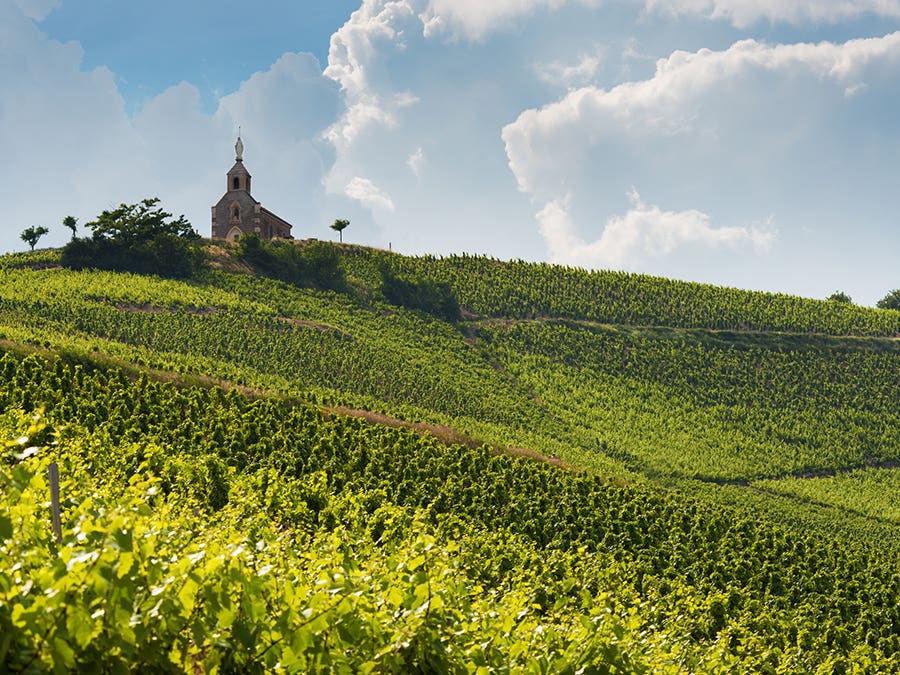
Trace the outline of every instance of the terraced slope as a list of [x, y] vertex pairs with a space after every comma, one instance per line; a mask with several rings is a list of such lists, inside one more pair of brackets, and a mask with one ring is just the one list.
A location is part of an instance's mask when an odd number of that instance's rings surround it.
[[[18, 467], [2, 483], [13, 510], [0, 517], [0, 533], [30, 531], [3, 544], [7, 555], [30, 559], [33, 572], [6, 579], [7, 606], [21, 605], [25, 614], [1, 615], [32, 636], [0, 653], [44, 665], [107, 663], [102, 654], [121, 654], [122, 662], [150, 662], [164, 652], [174, 671], [198, 663], [230, 669], [333, 668], [467, 672], [476, 668], [551, 671], [613, 665], [627, 671], [676, 669], [810, 672], [855, 664], [867, 671], [897, 668], [900, 529], [891, 497], [900, 454], [900, 313], [649, 278], [466, 257], [417, 259], [342, 246], [347, 292], [308, 290], [252, 275], [228, 250], [217, 255], [220, 268], [193, 282], [56, 268], [52, 252], [0, 258], [0, 327], [5, 437], [34, 436], [39, 458], [7, 459]], [[98, 522], [94, 543], [118, 541], [121, 516], [136, 530], [158, 531], [161, 514], [176, 524], [122, 576], [122, 603], [150, 612], [148, 589], [167, 577], [201, 595], [220, 570], [176, 562], [201, 555], [193, 540], [178, 533], [209, 523], [205, 544], [215, 560], [235, 560], [233, 585], [195, 611], [187, 593], [160, 591], [179, 619], [152, 649], [136, 634], [112, 645], [113, 632], [94, 616], [95, 632], [74, 635], [37, 618], [70, 615], [58, 605], [45, 608], [22, 589], [48, 573], [39, 553], [52, 545], [43, 519], [27, 512], [44, 488], [40, 472], [52, 456], [64, 463], [72, 493], [68, 522]], [[449, 281], [464, 312], [455, 324], [388, 303], [378, 288], [384, 265], [407, 278]], [[344, 416], [347, 408], [453, 431], [445, 436], [485, 441], [456, 446]], [[61, 572], [86, 607], [104, 606], [85, 567], [83, 585]], [[283, 595], [305, 575], [325, 575], [334, 586]], [[61, 551], [74, 559], [91, 551], [71, 525]], [[119, 575], [121, 559], [110, 553], [95, 564], [104, 579]], [[553, 458], [551, 465], [510, 458], [506, 453]], [[386, 613], [409, 620], [391, 634]], [[272, 583], [253, 580], [262, 567], [272, 570]], [[344, 661], [354, 645], [364, 645], [358, 661]], [[140, 509], [148, 488], [164, 493]], [[316, 551], [316, 560], [297, 554], [297, 545]], [[316, 605], [319, 591], [341, 600]], [[72, 654], [45, 638], [52, 630]], [[320, 607], [331, 616], [306, 624]]]
[[[886, 673], [900, 665], [900, 597], [896, 555], [863, 553], [856, 546], [736, 516], [647, 486], [620, 484], [464, 445], [445, 446], [433, 439], [271, 399], [255, 400], [214, 388], [182, 388], [83, 364], [7, 355], [0, 359], [0, 428], [7, 437], [22, 435], [5, 459], [0, 479], [4, 507], [0, 515], [0, 595], [1, 661], [5, 671], [154, 669], [159, 672], [217, 668], [225, 672], [270, 671], [502, 672], [650, 672], [811, 671], [845, 666]], [[63, 479], [63, 536], [56, 544], [42, 503], [46, 498], [45, 468], [50, 460], [58, 462]]]

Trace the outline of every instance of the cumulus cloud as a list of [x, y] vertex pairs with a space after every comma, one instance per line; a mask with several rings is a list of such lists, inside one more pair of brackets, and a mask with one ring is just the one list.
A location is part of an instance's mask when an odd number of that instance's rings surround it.
[[770, 81], [770, 89], [783, 89], [785, 82], [794, 78], [811, 82], [832, 81], [843, 93], [857, 91], [863, 87], [865, 68], [874, 62], [900, 59], [900, 35], [899, 31], [880, 38], [852, 40], [845, 43], [796, 44], [771, 46], [751, 40], [740, 41], [723, 51], [676, 52], [657, 63], [655, 74], [650, 79], [624, 83], [609, 90], [589, 86], [570, 92], [557, 102], [523, 112], [517, 120], [504, 128], [503, 134], [510, 166], [522, 191], [538, 196], [549, 186], [552, 198], [559, 174], [594, 148], [623, 135], [634, 138], [708, 135], [718, 142], [718, 124], [723, 121], [713, 110], [727, 102], [732, 94], [758, 93], [762, 102], [770, 94], [759, 83], [759, 78]]
[[885, 17], [900, 17], [900, 0], [812, 0], [796, 1], [774, 0], [646, 0], [646, 11], [670, 15], [695, 15], [718, 20], [725, 20], [740, 28], [746, 28], [761, 20], [797, 24], [808, 22], [823, 22], [834, 23], [858, 18], [867, 14]]
[[525, 17], [540, 10], [557, 10], [571, 0], [492, 0], [488, 3], [481, 0], [429, 0], [427, 8], [420, 15], [423, 22], [426, 36], [442, 34], [473, 40], [483, 40], [487, 34], [502, 27], [514, 19]]
[[540, 230], [554, 262], [565, 264], [598, 268], [608, 267], [632, 269], [639, 269], [646, 260], [671, 254], [682, 246], [725, 247], [735, 248], [750, 247], [758, 251], [769, 250], [776, 237], [775, 231], [752, 227], [712, 227], [708, 214], [695, 210], [677, 211], [664, 211], [657, 206], [645, 204], [636, 190], [632, 189], [627, 196], [632, 207], [623, 215], [612, 216], [607, 222], [600, 237], [593, 241], [586, 241], [578, 235], [570, 214], [571, 195], [548, 202], [536, 215]]
[[[684, 261], [697, 249], [744, 260], [743, 253], [776, 250], [772, 233], [749, 225], [775, 213], [783, 230], [799, 202], [811, 214], [815, 184], [836, 179], [820, 158], [828, 152], [841, 152], [840, 101], [860, 106], [890, 78], [877, 71], [895, 58], [898, 36], [834, 43], [772, 45], [744, 39], [723, 50], [666, 50], [649, 77], [633, 77], [646, 67], [633, 58], [634, 45], [653, 55], [652, 24], [665, 24], [661, 5], [646, 6], [643, 0], [616, 4], [571, 0], [482, 3], [433, 0], [367, 0], [332, 38], [326, 74], [340, 84], [347, 111], [326, 133], [337, 154], [326, 184], [330, 193], [347, 196], [348, 185], [384, 238], [406, 251], [478, 250], [535, 258], [550, 253], [561, 260], [567, 238], [548, 239], [544, 230], [562, 213], [583, 240], [571, 247], [604, 261]], [[535, 100], [538, 81], [565, 90], [556, 100]], [[654, 197], [649, 205], [622, 197], [633, 184]], [[641, 33], [603, 22], [613, 15], [619, 20], [630, 14]], [[389, 213], [373, 195], [388, 195], [395, 209]], [[668, 225], [659, 231], [648, 225], [657, 216]], [[362, 189], [358, 177], [365, 177], [378, 190]], [[537, 211], [543, 214], [536, 227], [525, 227]], [[719, 31], [711, 20], [702, 30]], [[705, 5], [696, 5], [694, 15], [701, 16]], [[560, 210], [571, 194], [570, 208]]]
[[[177, 84], [129, 114], [110, 69], [84, 70], [80, 46], [49, 41], [29, 18], [51, 10], [55, 0], [0, 0], [0, 139], [9, 167], [4, 186], [19, 198], [6, 206], [4, 245], [21, 248], [16, 234], [30, 224], [54, 224], [68, 212], [85, 221], [110, 205], [158, 194], [169, 211], [184, 212], [204, 235], [209, 229], [209, 207], [223, 192], [236, 129], [241, 124], [256, 196], [308, 236], [337, 217], [353, 219], [354, 240], [411, 253], [465, 251], [592, 265], [641, 267], [646, 271], [757, 287], [762, 265], [771, 288], [800, 289], [792, 280], [816, 278], [804, 256], [835, 272], [825, 250], [860, 250], [873, 285], [888, 287], [896, 232], [884, 197], [898, 181], [900, 38], [896, 35], [834, 43], [768, 45], [759, 41], [774, 35], [767, 22], [778, 22], [778, 40], [824, 33], [839, 41], [856, 36], [862, 24], [809, 26], [864, 16], [895, 16], [897, 0], [755, 2], [732, 0], [496, 0], [363, 0], [348, 22], [332, 36], [326, 69], [306, 54], [287, 54], [222, 98], [212, 115], [199, 104], [209, 97], [192, 83]], [[735, 34], [758, 37], [711, 51], [701, 46], [729, 44]], [[777, 215], [779, 238], [765, 224], [767, 213]], [[672, 16], [682, 16], [685, 30], [672, 31]], [[855, 297], [866, 297], [845, 280], [839, 284]], [[798, 238], [811, 226], [817, 237]], [[55, 243], [69, 237], [60, 226]], [[638, 185], [646, 200], [628, 190]]]
[[[329, 194], [346, 196], [350, 185], [359, 206], [368, 210], [353, 215], [355, 224], [368, 222], [377, 235], [374, 242], [381, 246], [391, 241], [395, 249], [408, 252], [450, 250], [492, 250], [488, 238], [508, 242], [504, 236], [512, 227], [517, 214], [508, 201], [518, 202], [527, 216], [529, 206], [511, 188], [498, 130], [521, 110], [517, 89], [523, 80], [534, 82], [534, 72], [526, 70], [512, 79], [490, 54], [478, 54], [479, 47], [463, 41], [438, 39], [436, 34], [427, 35], [422, 16], [428, 8], [428, 0], [367, 0], [332, 37], [325, 74], [339, 83], [346, 110], [325, 134], [336, 150], [336, 161], [325, 181]], [[355, 180], [363, 176], [389, 197], [396, 210], [391, 212]], [[494, 192], [491, 201], [481, 199], [488, 190]], [[540, 242], [535, 228], [530, 240]], [[481, 223], [493, 223], [493, 228], [481, 227]], [[524, 43], [516, 50], [530, 51]], [[483, 237], [471, 236], [475, 228]]]
[[323, 76], [315, 57], [303, 54], [286, 54], [268, 69], [249, 78], [238, 90], [223, 98], [213, 114], [201, 110], [201, 95], [195, 84], [181, 83], [146, 101], [139, 111], [129, 115], [112, 71], [104, 67], [83, 71], [81, 47], [76, 43], [63, 44], [48, 38], [18, 6], [5, 0], [0, 2], [0, 83], [4, 96], [0, 104], [0, 144], [4, 149], [4, 161], [15, 169], [4, 174], [4, 193], [17, 196], [7, 204], [0, 234], [0, 245], [7, 250], [21, 248], [17, 233], [29, 225], [47, 225], [51, 230], [41, 245], [62, 245], [70, 236], [59, 223], [69, 213], [84, 223], [116, 204], [159, 196], [165, 209], [186, 216], [201, 234], [209, 236], [210, 208], [226, 190], [225, 174], [233, 161], [234, 135], [239, 124], [243, 125], [248, 166], [255, 178], [253, 193], [269, 207], [298, 226], [298, 236], [308, 236], [309, 224], [324, 221], [322, 209], [328, 198], [321, 183], [334, 161], [334, 147], [320, 136], [342, 111], [338, 84]]
[[[642, 5], [646, 13], [667, 16], [695, 16], [717, 21], [726, 21], [739, 28], [747, 28], [760, 21], [787, 23], [797, 25], [807, 23], [835, 23], [852, 20], [868, 15], [891, 18], [900, 17], [900, 0], [810, 0], [796, 1], [774, 0], [630, 0], [636, 5]], [[487, 2], [480, 0], [428, 0], [426, 8], [420, 13], [426, 36], [446, 36], [473, 41], [483, 41], [493, 32], [506, 28], [517, 21], [522, 22], [535, 13], [556, 11], [567, 5], [602, 6], [602, 0], [494, 0]]]
[[[340, 29], [331, 36], [328, 64], [324, 70], [324, 75], [339, 84], [345, 108], [343, 114], [333, 121], [323, 135], [336, 151], [337, 161], [325, 179], [325, 184], [329, 193], [348, 195], [347, 188], [356, 183], [358, 168], [347, 159], [354, 149], [379, 132], [396, 128], [398, 116], [418, 102], [418, 96], [407, 87], [397, 92], [383, 86], [386, 74], [380, 58], [383, 53], [403, 49], [405, 31], [418, 24], [413, 0], [363, 0], [362, 5]], [[362, 204], [384, 206], [382, 201], [352, 197]], [[366, 191], [355, 188], [362, 195]]]
[[0, 105], [0, 145], [3, 149], [5, 164], [12, 169], [3, 173], [4, 195], [15, 195], [16, 199], [6, 203], [3, 223], [2, 242], [7, 249], [16, 247], [17, 232], [29, 225], [47, 225], [52, 232], [41, 244], [65, 241], [63, 233], [53, 230], [67, 211], [78, 215], [99, 191], [125, 194], [141, 172], [139, 157], [132, 162], [121, 161], [121, 148], [136, 148], [137, 138], [124, 112], [124, 103], [116, 87], [112, 73], [103, 67], [86, 73], [80, 70], [82, 51], [76, 43], [63, 44], [47, 40], [15, 4], [0, 1], [0, 88], [4, 92]]
[[345, 186], [344, 192], [348, 197], [361, 203], [371, 208], [380, 209], [387, 211], [394, 211], [395, 207], [393, 202], [390, 196], [376, 186], [370, 179], [356, 176]]
[[339, 83], [345, 98], [348, 111], [327, 131], [327, 138], [339, 148], [349, 145], [367, 129], [374, 125], [392, 126], [396, 119], [391, 109], [408, 107], [415, 99], [415, 93], [408, 91], [394, 93], [385, 101], [377, 92], [377, 73], [372, 73], [372, 65], [379, 50], [396, 48], [402, 44], [403, 27], [416, 22], [412, 0], [363, 0], [361, 7], [353, 13], [350, 20], [331, 37], [328, 64], [323, 74]]
[[[650, 260], [666, 258], [687, 260], [692, 249], [723, 249], [761, 252], [774, 250], [776, 238], [772, 229], [745, 224], [766, 219], [760, 215], [792, 212], [799, 226], [813, 220], [812, 213], [831, 219], [836, 209], [847, 210], [846, 218], [858, 218], [850, 205], [871, 192], [871, 161], [859, 154], [862, 125], [849, 121], [868, 112], [873, 90], [884, 93], [900, 67], [900, 32], [880, 37], [835, 43], [768, 45], [752, 40], [741, 40], [725, 50], [678, 51], [658, 61], [653, 76], [608, 88], [586, 87], [568, 92], [557, 101], [524, 112], [502, 130], [509, 164], [518, 186], [536, 205], [539, 229], [551, 255], [557, 261], [588, 265], [639, 267]], [[646, 187], [660, 206], [647, 205], [633, 192], [625, 205], [620, 197], [635, 183]], [[582, 238], [576, 233], [597, 222], [605, 223], [598, 234]]]

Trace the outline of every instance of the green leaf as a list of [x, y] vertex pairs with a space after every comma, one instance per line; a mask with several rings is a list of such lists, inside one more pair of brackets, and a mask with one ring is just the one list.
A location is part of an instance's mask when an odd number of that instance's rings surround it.
[[227, 607], [222, 607], [219, 611], [217, 617], [217, 624], [220, 628], [227, 629], [233, 624], [236, 618], [237, 614], [233, 606], [229, 606]]
[[66, 670], [72, 670], [75, 665], [75, 653], [67, 641], [59, 637], [55, 637], [52, 641], [53, 648], [52, 653], [55, 666], [61, 666]]
[[71, 638], [78, 647], [83, 648], [89, 644], [95, 631], [94, 621], [83, 605], [71, 605], [68, 609], [66, 621], [66, 627]]

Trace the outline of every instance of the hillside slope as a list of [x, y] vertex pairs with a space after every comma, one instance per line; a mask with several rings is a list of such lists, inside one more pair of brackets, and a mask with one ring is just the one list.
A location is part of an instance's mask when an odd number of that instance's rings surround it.
[[[809, 672], [854, 664], [870, 672], [900, 668], [900, 518], [894, 496], [900, 453], [900, 313], [622, 275], [473, 258], [411, 259], [354, 247], [341, 247], [346, 292], [304, 289], [246, 273], [228, 251], [219, 254], [220, 269], [192, 282], [55, 268], [52, 253], [0, 258], [0, 323], [4, 437], [30, 439], [12, 445], [2, 483], [7, 512], [0, 515], [1, 552], [24, 571], [3, 578], [0, 624], [21, 636], [0, 650], [9, 669], [168, 662], [174, 671], [199, 663], [230, 669], [453, 671], [618, 669]], [[389, 303], [380, 295], [379, 274], [386, 264], [406, 278], [449, 281], [465, 317], [454, 324]], [[340, 405], [447, 428], [489, 444], [477, 450], [335, 414]], [[44, 500], [42, 470], [52, 458], [63, 467], [66, 527], [60, 549], [33, 504]], [[159, 596], [173, 618], [152, 645], [141, 637]], [[132, 549], [123, 568], [122, 530], [154, 532], [150, 548]], [[523, 448], [584, 472], [507, 456]], [[229, 580], [215, 598], [207, 588], [224, 568]], [[130, 617], [109, 615], [112, 593]], [[58, 551], [63, 568], [47, 567], [47, 551]], [[77, 597], [78, 622], [65, 606]], [[134, 630], [114, 634], [123, 620]]]

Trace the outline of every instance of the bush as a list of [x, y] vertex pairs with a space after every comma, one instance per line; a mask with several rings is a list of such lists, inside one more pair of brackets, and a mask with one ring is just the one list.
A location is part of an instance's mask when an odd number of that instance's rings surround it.
[[293, 242], [281, 241], [264, 241], [255, 233], [243, 235], [239, 241], [239, 256], [260, 274], [295, 285], [340, 291], [345, 289], [346, 283], [343, 271], [340, 265], [340, 255], [333, 245], [322, 242], [315, 242], [305, 246], [299, 246]]
[[830, 301], [836, 302], [844, 304], [852, 304], [852, 298], [844, 292], [837, 291], [827, 298]]
[[380, 270], [382, 281], [382, 292], [385, 298], [393, 304], [426, 312], [432, 315], [452, 322], [459, 319], [460, 311], [458, 302], [449, 283], [426, 278], [420, 279], [412, 279], [399, 276], [389, 266], [385, 265]]
[[62, 249], [61, 264], [72, 269], [90, 268], [158, 275], [166, 277], [182, 278], [191, 277], [202, 269], [204, 259], [199, 236], [182, 216], [172, 221], [172, 216], [156, 206], [159, 199], [144, 199], [140, 204], [122, 205], [113, 211], [104, 211], [96, 221], [85, 224], [92, 230], [91, 238], [74, 238]]
[[900, 289], [895, 289], [889, 293], [877, 303], [877, 307], [883, 309], [889, 309], [900, 310]]

